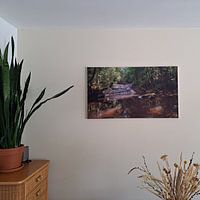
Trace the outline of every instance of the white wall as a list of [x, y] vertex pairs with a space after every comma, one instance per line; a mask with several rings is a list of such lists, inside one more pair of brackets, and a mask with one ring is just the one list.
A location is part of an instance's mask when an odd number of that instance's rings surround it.
[[[5, 19], [0, 18], [0, 49], [4, 50], [6, 45], [7, 45], [8, 41], [9, 43], [12, 35], [13, 36], [15, 41], [15, 45], [17, 45], [17, 28], [12, 25], [4, 20]], [[9, 57], [11, 52], [12, 51], [9, 51]], [[16, 51], [15, 52], [16, 54]]]
[[[150, 168], [154, 171], [156, 163], [162, 153], [168, 154], [174, 162], [182, 151], [188, 160], [192, 152], [196, 152], [197, 158], [200, 158], [200, 119], [199, 115], [200, 107], [200, 94], [199, 90], [200, 80], [200, 29], [158, 29], [90, 30], [25, 30], [19, 30], [18, 37], [18, 55], [25, 59], [24, 74], [32, 70], [32, 81], [29, 93], [30, 103], [42, 88], [47, 86], [48, 95], [53, 95], [56, 91], [72, 84], [76, 85], [67, 95], [47, 105], [34, 115], [25, 132], [24, 141], [31, 146], [31, 158], [44, 158], [50, 160], [49, 195], [49, 200], [142, 200], [146, 199], [153, 200], [155, 197], [137, 188], [138, 183], [135, 176], [127, 175], [128, 170], [134, 165], [142, 163], [141, 155], [145, 155]], [[118, 119], [90, 120], [86, 119], [86, 66], [153, 66], [166, 65], [179, 66], [179, 77], [180, 119]]]

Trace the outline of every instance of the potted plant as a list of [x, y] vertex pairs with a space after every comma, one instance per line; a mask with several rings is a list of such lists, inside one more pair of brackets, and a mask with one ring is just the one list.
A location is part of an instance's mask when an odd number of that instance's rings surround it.
[[183, 159], [181, 153], [179, 162], [175, 163], [171, 167], [167, 155], [163, 155], [160, 157], [163, 162], [162, 166], [157, 161], [157, 166], [158, 172], [161, 176], [154, 176], [149, 169], [144, 156], [143, 158], [144, 164], [140, 167], [134, 167], [128, 172], [130, 173], [136, 170], [140, 172], [139, 176], [137, 177], [141, 182], [141, 189], [145, 189], [154, 195], [163, 200], [192, 200], [195, 196], [200, 195], [200, 181], [199, 174], [200, 166], [198, 163], [194, 163], [193, 160], [194, 153], [189, 161]]
[[11, 61], [9, 64], [8, 57], [9, 43], [8, 43], [3, 53], [0, 48], [0, 172], [5, 172], [17, 170], [21, 167], [22, 158], [24, 147], [21, 143], [22, 136], [25, 127], [27, 123], [30, 119], [33, 114], [43, 105], [50, 100], [55, 99], [63, 95], [73, 87], [73, 85], [51, 97], [43, 100], [45, 93], [46, 87], [42, 90], [27, 113], [25, 113], [25, 103], [30, 82], [31, 78], [31, 73], [27, 76], [23, 89], [21, 86], [21, 74], [22, 70], [23, 60], [18, 63], [16, 59], [14, 59], [14, 50], [15, 46], [13, 36], [11, 39], [11, 51], [12, 49], [11, 57]]

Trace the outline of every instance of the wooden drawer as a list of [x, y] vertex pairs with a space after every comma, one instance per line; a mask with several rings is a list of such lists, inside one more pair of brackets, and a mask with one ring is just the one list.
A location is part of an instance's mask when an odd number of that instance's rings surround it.
[[48, 169], [49, 161], [47, 160], [32, 160], [32, 162], [28, 163], [26, 163], [22, 169], [18, 171], [11, 173], [5, 173], [7, 174], [0, 173], [0, 200], [47, 200], [48, 198]]
[[47, 191], [47, 179], [46, 179], [42, 181], [29, 195], [28, 193], [26, 200], [46, 200], [47, 198], [46, 199]]
[[[44, 195], [40, 196], [36, 199], [39, 200], [47, 200], [47, 197]], [[31, 198], [31, 200], [32, 200], [32, 199]], [[34, 198], [34, 200], [35, 200], [35, 199]]]
[[26, 194], [28, 194], [36, 187], [46, 179], [47, 179], [48, 175], [48, 167], [46, 167], [44, 168], [37, 173], [28, 180], [27, 181], [25, 185]]
[[0, 200], [22, 200], [26, 199], [24, 197], [24, 186], [23, 184], [21, 185], [5, 185], [0, 186]]

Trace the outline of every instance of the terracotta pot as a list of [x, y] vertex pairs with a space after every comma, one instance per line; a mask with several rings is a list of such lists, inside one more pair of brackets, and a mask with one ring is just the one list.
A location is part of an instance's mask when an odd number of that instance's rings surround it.
[[22, 158], [24, 150], [24, 146], [23, 145], [21, 146], [16, 148], [4, 149], [0, 149], [0, 172], [6, 172], [15, 171], [22, 166]]

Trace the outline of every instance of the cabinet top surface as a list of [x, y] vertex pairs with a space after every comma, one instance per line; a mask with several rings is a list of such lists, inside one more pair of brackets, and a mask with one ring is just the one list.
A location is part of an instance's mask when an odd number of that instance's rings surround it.
[[49, 162], [48, 160], [33, 160], [29, 163], [26, 163], [24, 167], [20, 170], [12, 173], [0, 173], [0, 185], [11, 185], [20, 184], [22, 183], [31, 176], [38, 172], [37, 171], [46, 166], [48, 166]]

